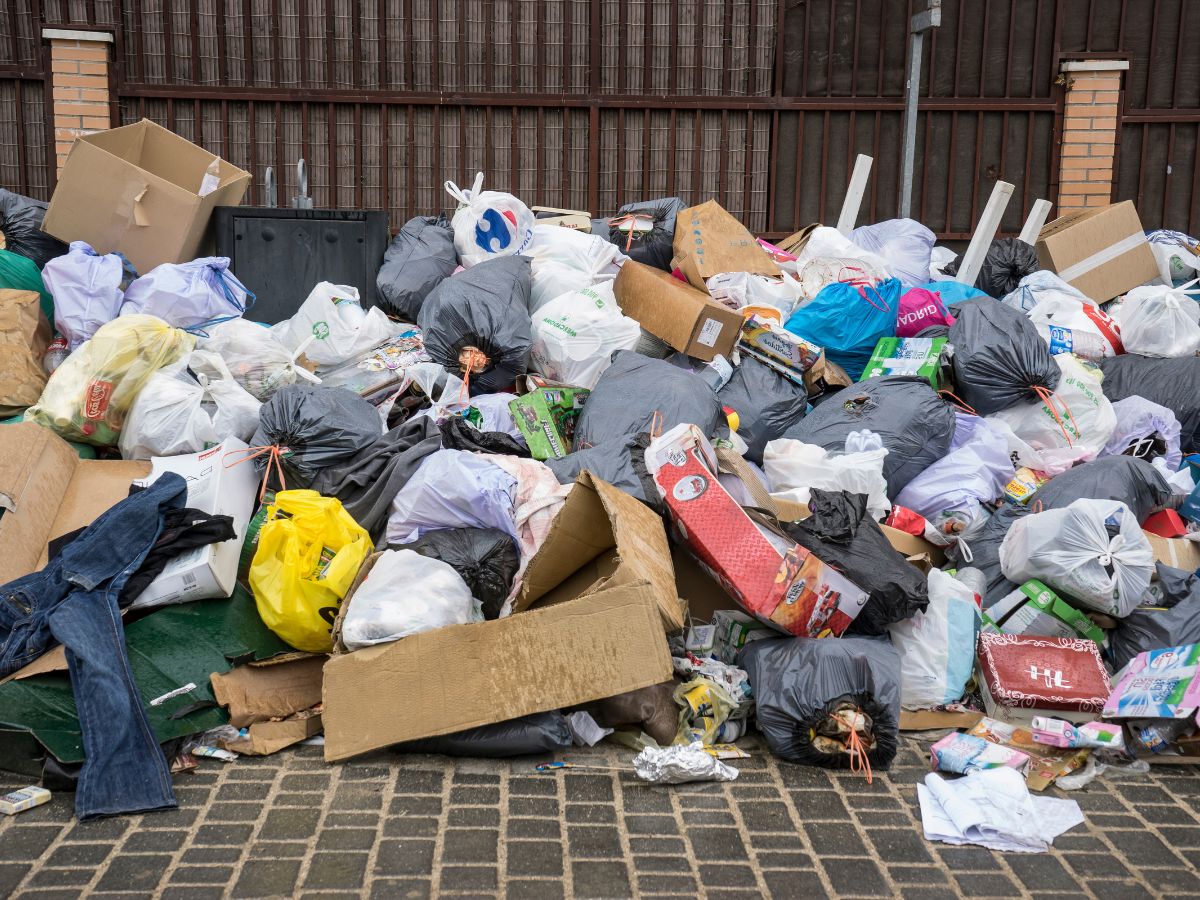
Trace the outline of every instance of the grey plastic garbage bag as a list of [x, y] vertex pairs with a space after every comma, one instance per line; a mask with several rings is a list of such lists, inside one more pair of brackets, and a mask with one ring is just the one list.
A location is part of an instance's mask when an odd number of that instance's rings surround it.
[[1104, 360], [1099, 364], [1104, 375], [1103, 390], [1106, 397], [1114, 402], [1137, 395], [1165, 407], [1174, 413], [1181, 427], [1180, 448], [1183, 454], [1200, 451], [1200, 357], [1185, 357], [1162, 359], [1126, 353]]
[[[636, 261], [667, 271], [671, 270], [671, 264], [676, 217], [686, 206], [679, 197], [671, 197], [622, 205], [613, 219], [603, 222], [606, 230], [592, 233], [607, 233], [607, 239]], [[634, 215], [651, 219], [654, 225], [649, 231], [633, 230], [631, 241], [629, 232], [620, 230], [620, 221]]]
[[422, 331], [426, 350], [435, 361], [459, 377], [470, 366], [469, 390], [471, 394], [492, 393], [504, 390], [527, 370], [532, 340], [531, 321], [527, 310], [531, 289], [529, 260], [519, 254], [488, 259], [441, 282], [425, 299], [418, 316], [418, 324]]
[[519, 566], [518, 550], [510, 535], [497, 529], [485, 528], [456, 528], [428, 532], [416, 541], [408, 544], [398, 545], [395, 549], [408, 549], [446, 563], [456, 570], [470, 589], [473, 596], [481, 602], [485, 618], [490, 620], [497, 618], [510, 590]]
[[820, 446], [827, 450], [843, 451], [847, 434], [866, 429], [879, 435], [889, 452], [884, 461], [884, 475], [887, 480], [889, 496], [894, 497], [914, 478], [949, 451], [955, 430], [956, 420], [953, 408], [934, 391], [927, 380], [916, 376], [893, 376], [882, 378], [872, 378], [843, 389], [785, 432], [783, 436]]
[[1145, 651], [1200, 642], [1200, 579], [1193, 573], [1156, 563], [1157, 589], [1152, 586], [1151, 591], [1161, 594], [1161, 599], [1148, 606], [1142, 606], [1120, 621], [1115, 629], [1110, 632], [1107, 652], [1114, 669], [1118, 671], [1140, 653]]
[[[382, 433], [382, 423], [376, 408], [354, 393], [344, 389], [305, 385], [289, 385], [278, 390], [261, 408], [258, 428], [251, 441], [251, 446], [275, 446], [288, 449], [280, 457], [288, 488], [309, 487], [322, 469], [341, 465], [378, 439]], [[267, 465], [267, 456], [255, 459], [261, 469]]]
[[393, 239], [386, 252], [377, 276], [377, 304], [386, 311], [411, 322], [416, 322], [423, 302], [432, 290], [452, 273], [458, 264], [453, 232], [447, 219], [444, 215], [435, 217], [415, 217], [407, 222]]
[[730, 379], [717, 393], [717, 398], [723, 407], [727, 407], [737, 413], [739, 421], [737, 433], [748, 446], [745, 457], [761, 465], [764, 448], [768, 442], [782, 436], [788, 428], [804, 416], [808, 405], [807, 390], [754, 358], [743, 356]]
[[533, 714], [504, 722], [481, 726], [460, 732], [397, 744], [392, 749], [397, 752], [406, 753], [441, 754], [451, 756], [502, 758], [548, 753], [572, 746], [572, 736], [565, 717], [558, 711]]
[[1108, 456], [1078, 465], [1053, 478], [1039, 489], [1028, 502], [1033, 505], [1040, 502], [1042, 510], [1063, 508], [1080, 499], [1100, 499], [1119, 500], [1131, 508], [1139, 522], [1166, 505], [1171, 496], [1171, 490], [1155, 466], [1143, 459], [1126, 456]]
[[846, 721], [856, 721], [872, 769], [887, 769], [899, 747], [900, 685], [900, 656], [887, 639], [845, 635], [839, 639], [788, 638], [761, 640], [747, 644], [738, 654], [738, 665], [747, 671], [755, 699], [757, 723], [773, 753], [786, 760], [831, 768], [850, 768], [854, 759], [846, 749]]
[[1028, 507], [1006, 502], [993, 513], [985, 526], [968, 541], [960, 541], [947, 549], [947, 559], [958, 569], [970, 567], [980, 570], [986, 581], [986, 588], [982, 595], [983, 608], [986, 609], [1019, 587], [1006, 579], [1000, 565], [999, 550], [1005, 536], [1015, 521], [1032, 513]]
[[952, 368], [959, 396], [980, 415], [988, 415], [1021, 403], [1040, 399], [1035, 388], [1055, 389], [1061, 376], [1046, 343], [1026, 316], [998, 302], [982, 300], [963, 304], [956, 308], [956, 320], [949, 330], [949, 341], [953, 348]]
[[67, 244], [42, 231], [41, 226], [49, 204], [0, 188], [0, 230], [5, 240], [5, 249], [30, 259], [41, 269], [50, 259], [68, 252]]

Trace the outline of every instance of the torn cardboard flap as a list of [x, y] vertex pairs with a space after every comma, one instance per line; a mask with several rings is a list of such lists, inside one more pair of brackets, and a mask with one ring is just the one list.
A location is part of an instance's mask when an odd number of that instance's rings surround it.
[[1171, 567], [1193, 572], [1200, 568], [1200, 545], [1196, 542], [1182, 538], [1165, 538], [1143, 531], [1150, 544], [1156, 561]]
[[326, 657], [321, 654], [272, 665], [261, 666], [243, 665], [223, 673], [212, 673], [210, 680], [217, 703], [229, 710], [230, 724], [238, 728], [288, 717], [313, 707], [321, 702], [322, 674]]
[[296, 716], [280, 721], [264, 721], [249, 725], [247, 737], [234, 741], [220, 740], [220, 748], [249, 756], [263, 756], [270, 755], [321, 733], [323, 727], [322, 718], [319, 713], [313, 712]]

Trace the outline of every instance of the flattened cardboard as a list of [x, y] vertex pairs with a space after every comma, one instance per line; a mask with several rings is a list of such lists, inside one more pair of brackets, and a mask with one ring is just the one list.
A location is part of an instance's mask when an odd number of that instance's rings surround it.
[[[1036, 247], [1041, 267], [1060, 274], [1085, 261], [1091, 261], [1086, 271], [1065, 280], [1094, 301], [1104, 302], [1159, 276], [1158, 265], [1146, 239], [1135, 206], [1131, 200], [1107, 206], [1083, 210], [1063, 216], [1045, 225], [1040, 232]], [[1128, 248], [1107, 258], [1101, 255], [1125, 241]]]
[[944, 710], [902, 710], [899, 721], [899, 730], [904, 731], [921, 731], [945, 729], [973, 728], [984, 716], [983, 712]]
[[526, 610], [540, 600], [551, 602], [587, 595], [621, 585], [643, 582], [650, 584], [651, 597], [659, 609], [664, 629], [669, 632], [685, 626], [685, 605], [677, 594], [675, 573], [662, 520], [645, 505], [588, 472], [582, 472], [567, 497], [546, 538], [525, 571], [521, 592], [514, 602], [514, 611]]
[[321, 702], [322, 678], [325, 656], [315, 655], [271, 665], [244, 665], [223, 673], [213, 673], [210, 678], [216, 702], [229, 710], [230, 724], [238, 728], [266, 722], [275, 718], [283, 718], [311, 708]]
[[615, 296], [624, 314], [638, 321], [644, 329], [679, 351], [698, 359], [710, 361], [718, 355], [729, 357], [739, 338], [743, 318], [741, 314], [717, 303], [706, 293], [659, 269], [629, 260], [622, 267], [614, 283]]
[[220, 741], [221, 748], [249, 756], [264, 756], [272, 754], [321, 733], [323, 726], [321, 714], [313, 714], [305, 716], [298, 716], [279, 721], [266, 721], [253, 724], [248, 727], [247, 738], [234, 741], [224, 740]]
[[[250, 183], [251, 175], [145, 118], [138, 123], [76, 138], [64, 165], [42, 226], [46, 232], [66, 241], [84, 240], [101, 254], [121, 250], [131, 261], [142, 275], [161, 263], [182, 263], [209, 254], [212, 245], [211, 218], [215, 206], [239, 205]], [[202, 197], [197, 193], [212, 161], [218, 164], [219, 187]]]
[[[326, 761], [335, 762], [400, 742], [452, 733], [525, 715], [577, 705], [661, 683], [672, 677], [672, 663], [649, 581], [626, 584], [500, 619], [436, 629], [349, 653], [335, 653], [325, 665], [323, 689]], [[353, 603], [353, 592], [342, 605], [344, 610]]]
[[11, 289], [0, 289], [0, 418], [15, 415], [37, 402], [47, 382], [47, 375], [41, 363], [51, 337], [51, 328], [40, 308], [40, 296], [37, 292]]
[[678, 268], [694, 287], [704, 291], [708, 277], [725, 272], [744, 272], [778, 277], [782, 273], [777, 263], [755, 239], [746, 227], [714, 200], [709, 201], [683, 210], [677, 215], [673, 243], [674, 256], [671, 268]]
[[1180, 538], [1166, 538], [1144, 531], [1146, 537], [1150, 543], [1155, 559], [1159, 562], [1172, 567], [1189, 571], [1195, 571], [1200, 568], [1200, 543]]

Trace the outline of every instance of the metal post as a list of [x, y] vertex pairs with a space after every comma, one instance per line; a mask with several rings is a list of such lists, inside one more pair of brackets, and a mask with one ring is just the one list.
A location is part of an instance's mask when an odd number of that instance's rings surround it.
[[904, 114], [904, 130], [903, 153], [899, 206], [899, 218], [910, 218], [912, 197], [916, 139], [917, 116], [922, 64], [924, 33], [941, 24], [941, 0], [928, 0], [928, 8], [912, 17], [910, 24], [910, 50]]

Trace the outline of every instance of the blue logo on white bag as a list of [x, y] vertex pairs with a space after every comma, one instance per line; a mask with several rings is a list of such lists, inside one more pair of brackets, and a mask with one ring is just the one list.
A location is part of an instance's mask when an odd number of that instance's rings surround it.
[[511, 243], [512, 235], [504, 215], [496, 209], [490, 208], [483, 212], [476, 227], [475, 234], [476, 244], [486, 252], [495, 253], [502, 251]]

